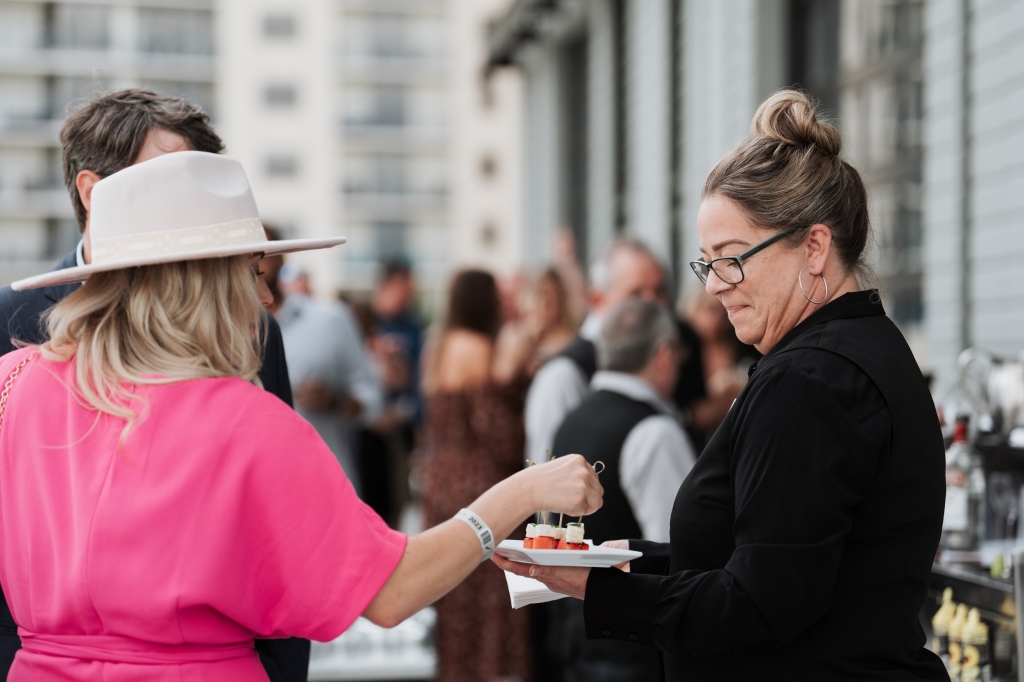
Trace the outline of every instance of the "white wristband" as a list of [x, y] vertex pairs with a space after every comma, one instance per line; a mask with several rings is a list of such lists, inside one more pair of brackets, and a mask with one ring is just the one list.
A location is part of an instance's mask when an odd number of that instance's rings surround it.
[[483, 557], [481, 561], [487, 561], [495, 552], [494, 536], [487, 524], [471, 510], [463, 508], [457, 514], [454, 518], [461, 520], [469, 526], [477, 535], [482, 547], [483, 553]]

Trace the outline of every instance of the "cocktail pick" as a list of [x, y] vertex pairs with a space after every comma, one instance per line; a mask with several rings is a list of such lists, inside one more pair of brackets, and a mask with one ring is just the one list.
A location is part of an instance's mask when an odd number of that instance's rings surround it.
[[[597, 461], [591, 466], [598, 475], [604, 471], [606, 467], [603, 461]], [[583, 515], [580, 515], [578, 523], [582, 524]], [[597, 465], [600, 465], [600, 469], [597, 468]]]
[[[552, 453], [551, 449], [547, 449], [546, 454], [549, 462], [554, 460], [555, 458]], [[545, 512], [545, 519], [546, 523], [549, 520], [547, 516], [549, 512]], [[561, 526], [561, 514], [560, 516], [559, 528]]]

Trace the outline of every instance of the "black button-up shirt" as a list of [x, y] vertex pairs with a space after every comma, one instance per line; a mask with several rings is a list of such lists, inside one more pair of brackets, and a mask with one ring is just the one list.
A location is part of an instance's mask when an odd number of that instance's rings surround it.
[[754, 368], [748, 384], [681, 487], [672, 512], [670, 544], [630, 542], [646, 556], [631, 563], [631, 574], [611, 569], [592, 569], [584, 603], [588, 637], [637, 640], [664, 651], [667, 680], [761, 680], [948, 679], [939, 659], [924, 648], [925, 638], [917, 619], [940, 532], [944, 501], [943, 448], [936, 415], [928, 390], [906, 342], [885, 314], [875, 292], [856, 292], [831, 302], [788, 333]]

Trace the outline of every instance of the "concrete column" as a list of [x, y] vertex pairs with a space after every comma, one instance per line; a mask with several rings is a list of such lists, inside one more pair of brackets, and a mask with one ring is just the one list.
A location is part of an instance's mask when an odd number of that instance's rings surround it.
[[545, 262], [550, 257], [549, 246], [551, 238], [560, 221], [560, 199], [562, 192], [559, 155], [561, 148], [560, 123], [559, 71], [556, 50], [546, 45], [533, 45], [523, 50], [519, 61], [525, 71], [524, 124], [525, 136], [523, 189], [524, 193], [524, 261], [528, 266]]
[[670, 246], [670, 147], [671, 141], [670, 120], [671, 36], [669, 0], [627, 0], [625, 15], [625, 62], [627, 107], [626, 122], [628, 139], [626, 157], [628, 184], [628, 209], [627, 228], [629, 233], [641, 239], [657, 253], [668, 254]]
[[960, 257], [963, 232], [964, 142], [961, 124], [964, 113], [962, 91], [964, 72], [962, 0], [933, 0], [925, 5], [925, 41], [924, 54], [925, 158], [923, 172], [923, 247], [926, 266], [924, 277], [924, 324], [928, 347], [928, 364], [936, 379], [934, 389], [939, 395], [956, 383], [956, 357], [962, 349], [961, 331], [964, 313], [961, 297], [963, 281], [963, 262]]
[[594, 260], [614, 238], [615, 220], [615, 180], [616, 166], [615, 149], [616, 117], [615, 66], [616, 62], [614, 17], [610, 0], [591, 0], [588, 5], [588, 177], [588, 260]]
[[[747, 137], [750, 121], [768, 87], [769, 70], [760, 63], [761, 30], [757, 0], [724, 0], [717, 2], [702, 0], [683, 0], [683, 62], [683, 114], [684, 118], [682, 191], [683, 231], [681, 242], [684, 262], [700, 256], [696, 222], [702, 186], [709, 171], [731, 147]], [[699, 281], [684, 273], [682, 284], [685, 291], [699, 285]]]
[[963, 95], [969, 107], [966, 127], [962, 125], [961, 139], [968, 156], [962, 170], [969, 175], [965, 185], [968, 210], [962, 221], [967, 229], [969, 266], [967, 338], [971, 344], [988, 348], [1003, 356], [1016, 356], [1024, 350], [1024, 237], [1024, 2], [962, 1], [959, 9], [969, 11], [968, 40], [961, 43], [969, 52], [965, 56], [969, 76], [966, 82], [970, 90]]

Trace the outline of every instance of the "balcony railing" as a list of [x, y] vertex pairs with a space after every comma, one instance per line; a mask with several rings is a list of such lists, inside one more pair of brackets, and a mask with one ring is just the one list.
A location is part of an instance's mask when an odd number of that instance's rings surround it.
[[48, 184], [41, 187], [4, 188], [0, 186], [0, 217], [7, 218], [25, 219], [74, 218], [73, 209], [66, 189], [61, 185]]
[[213, 55], [182, 54], [163, 54], [132, 51], [98, 50], [76, 50], [52, 48], [0, 50], [0, 74], [28, 76], [58, 76], [92, 78], [99, 72], [108, 79], [129, 76], [138, 79], [165, 80], [187, 82], [213, 82], [215, 75], [215, 59]]

